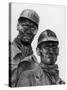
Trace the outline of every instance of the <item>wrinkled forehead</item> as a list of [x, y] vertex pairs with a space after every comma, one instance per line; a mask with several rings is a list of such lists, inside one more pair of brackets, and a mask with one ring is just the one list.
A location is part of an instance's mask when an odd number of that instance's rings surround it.
[[40, 46], [41, 48], [50, 47], [58, 47], [59, 42], [55, 41], [45, 41], [47, 42], [42, 42]]

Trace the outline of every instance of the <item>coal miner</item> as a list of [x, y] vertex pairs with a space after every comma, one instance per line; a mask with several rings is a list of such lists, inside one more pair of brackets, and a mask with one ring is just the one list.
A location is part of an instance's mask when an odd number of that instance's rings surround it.
[[9, 44], [10, 47], [8, 48], [11, 48], [10, 51], [10, 57], [9, 55], [10, 60], [9, 64], [10, 64], [9, 70], [10, 76], [9, 75], [10, 79], [10, 86], [13, 87], [17, 86], [17, 84], [19, 77], [20, 73], [24, 70], [30, 69], [28, 68], [29, 64], [33, 64], [30, 66], [34, 67], [37, 62], [36, 58], [33, 54], [33, 50], [32, 49], [31, 44], [34, 38], [34, 37], [36, 34], [38, 30], [39, 21], [39, 17], [38, 15], [34, 10], [30, 9], [25, 9], [25, 11], [24, 9], [20, 15], [20, 17], [18, 19], [17, 28], [18, 32], [19, 32], [17, 37], [16, 37], [12, 43], [10, 41]]
[[38, 42], [36, 50], [38, 55], [40, 56], [41, 62], [42, 63], [35, 63], [35, 65], [33, 61], [32, 63], [30, 62], [32, 58], [25, 58], [23, 62], [18, 65], [17, 76], [18, 77], [16, 82], [16, 86], [19, 87], [30, 86], [34, 86], [49, 85], [64, 84], [65, 82], [61, 80], [60, 76], [59, 78], [59, 73], [58, 66], [59, 65], [55, 64], [57, 60], [57, 56], [59, 55], [59, 42], [57, 37], [55, 33], [52, 31], [48, 29], [49, 30], [46, 30], [40, 34], [39, 39], [38, 37]]
[[64, 80], [63, 82], [62, 80], [59, 76], [59, 73], [58, 66], [59, 65], [55, 64], [57, 60], [57, 56], [59, 55], [59, 42], [57, 37], [55, 33], [52, 31], [48, 29], [44, 31], [40, 34], [40, 35], [38, 39], [38, 43], [37, 47], [36, 51], [37, 49], [37, 54], [40, 56], [41, 62], [39, 65], [43, 71], [44, 77], [42, 77], [43, 83], [40, 84], [45, 85], [52, 85], [61, 84], [65, 84]]

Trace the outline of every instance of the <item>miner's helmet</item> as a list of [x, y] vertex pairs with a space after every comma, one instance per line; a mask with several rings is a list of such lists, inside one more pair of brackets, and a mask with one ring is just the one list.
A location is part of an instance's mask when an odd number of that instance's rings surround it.
[[37, 48], [39, 46], [44, 42], [54, 42], [52, 43], [56, 42], [58, 46], [59, 42], [58, 39], [55, 33], [49, 29], [47, 29], [41, 33], [38, 39], [38, 41]]
[[24, 9], [20, 15], [19, 19], [18, 20], [22, 18], [25, 18], [35, 23], [38, 28], [39, 22], [39, 16], [34, 10], [30, 9]]

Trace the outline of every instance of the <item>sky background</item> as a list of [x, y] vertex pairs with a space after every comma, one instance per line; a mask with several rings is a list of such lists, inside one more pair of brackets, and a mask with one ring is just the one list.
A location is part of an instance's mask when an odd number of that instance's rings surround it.
[[38, 62], [40, 62], [40, 58], [37, 56], [36, 51], [37, 41], [38, 37], [42, 31], [47, 30], [45, 29], [50, 29], [55, 32], [58, 38], [59, 42], [59, 46], [60, 50], [59, 49], [59, 54], [57, 62], [58, 66], [59, 66], [60, 76], [65, 82], [66, 78], [65, 80], [66, 65], [66, 47], [65, 49], [66, 45], [65, 47], [66, 37], [66, 30], [65, 32], [66, 26], [66, 21], [65, 23], [66, 19], [65, 15], [66, 11], [65, 13], [65, 7], [61, 5], [62, 6], [56, 5], [51, 5], [37, 4], [28, 4], [16, 3], [12, 3], [11, 10], [11, 40], [13, 41], [16, 36], [17, 36], [18, 32], [16, 29], [17, 24], [17, 20], [19, 17], [21, 13], [24, 9], [32, 9], [36, 11], [39, 15], [40, 19], [39, 28], [38, 32], [34, 39], [32, 43], [32, 48], [33, 46], [34, 53], [36, 56], [38, 60]]

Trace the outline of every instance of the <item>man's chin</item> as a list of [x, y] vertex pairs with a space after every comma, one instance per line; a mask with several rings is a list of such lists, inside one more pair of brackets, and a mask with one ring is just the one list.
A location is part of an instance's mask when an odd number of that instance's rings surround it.
[[55, 61], [53, 60], [49, 60], [51, 61], [47, 63], [50, 65], [54, 65], [55, 63]]
[[48, 58], [46, 64], [49, 65], [54, 65], [56, 61], [55, 62], [54, 58]]
[[31, 41], [27, 39], [22, 39], [22, 42], [26, 43], [31, 44]]

